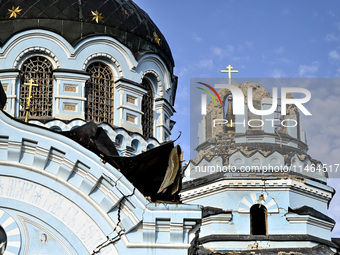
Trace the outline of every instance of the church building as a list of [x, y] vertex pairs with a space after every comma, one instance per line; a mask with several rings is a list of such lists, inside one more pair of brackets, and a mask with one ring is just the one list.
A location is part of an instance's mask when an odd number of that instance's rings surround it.
[[[327, 174], [308, 171], [289, 173], [252, 174], [240, 172], [241, 167], [264, 165], [295, 167], [317, 166], [322, 163], [308, 156], [306, 137], [300, 125], [298, 110], [290, 108], [289, 115], [299, 123], [296, 128], [265, 127], [252, 129], [223, 125], [214, 130], [209, 121], [213, 115], [243, 121], [232, 115], [232, 98], [229, 91], [221, 89], [219, 93], [229, 105], [229, 111], [225, 114], [222, 108], [208, 104], [208, 114], [200, 121], [198, 156], [182, 168], [183, 158], [181, 148], [169, 139], [175, 122], [171, 118], [175, 112], [174, 105], [177, 87], [177, 78], [174, 73], [174, 59], [164, 36], [147, 14], [131, 0], [9, 0], [0, 2], [0, 251], [0, 255], [66, 254], [93, 255], [144, 254], [148, 255], [245, 254], [335, 254], [337, 247], [329, 237], [335, 223], [326, 213], [335, 190], [327, 185]], [[263, 99], [256, 103], [266, 109], [270, 103], [270, 96], [260, 85], [246, 84], [242, 88], [252, 86]], [[236, 171], [232, 173], [196, 170], [209, 166], [228, 165], [234, 166]]]

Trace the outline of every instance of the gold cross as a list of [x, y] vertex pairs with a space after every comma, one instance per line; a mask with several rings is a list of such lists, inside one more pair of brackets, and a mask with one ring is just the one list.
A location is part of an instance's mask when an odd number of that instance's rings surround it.
[[229, 64], [226, 68], [228, 69], [226, 70], [221, 70], [222, 73], [229, 73], [229, 84], [231, 84], [231, 73], [238, 73], [238, 70], [230, 70], [234, 68], [230, 65]]
[[32, 95], [32, 86], [38, 86], [38, 84], [37, 84], [32, 83], [35, 81], [32, 79], [31, 80], [30, 78], [29, 83], [24, 83], [24, 85], [28, 85], [30, 86], [29, 89], [29, 94], [27, 98], [26, 111], [26, 115], [25, 122], [28, 122], [29, 115], [30, 109], [30, 102], [32, 97], [31, 93]]

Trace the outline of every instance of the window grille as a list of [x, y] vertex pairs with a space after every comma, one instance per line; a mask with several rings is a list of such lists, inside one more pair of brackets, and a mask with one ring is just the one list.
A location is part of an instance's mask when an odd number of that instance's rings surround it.
[[88, 121], [93, 121], [97, 123], [101, 123], [105, 122], [114, 125], [114, 81], [112, 72], [108, 66], [100, 62], [96, 62], [89, 65], [87, 72], [91, 75], [90, 79], [86, 82], [86, 94], [87, 100], [85, 112], [85, 119]]
[[143, 94], [142, 103], [142, 113], [143, 111], [142, 122], [143, 134], [146, 138], [153, 137], [153, 126], [154, 118], [153, 113], [154, 115], [153, 108], [153, 95], [151, 87], [152, 86], [150, 81], [146, 79], [143, 79], [142, 84], [143, 88], [148, 91], [147, 92], [144, 96]]
[[22, 66], [22, 70], [20, 90], [19, 103], [19, 117], [25, 117], [25, 110], [27, 102], [27, 98], [29, 94], [29, 86], [23, 83], [29, 83], [29, 80], [33, 79], [35, 84], [38, 84], [38, 86], [33, 86], [31, 95], [32, 95], [30, 106], [30, 118], [52, 118], [53, 104], [53, 68], [51, 62], [47, 59], [43, 57], [39, 56], [35, 56], [26, 60]]

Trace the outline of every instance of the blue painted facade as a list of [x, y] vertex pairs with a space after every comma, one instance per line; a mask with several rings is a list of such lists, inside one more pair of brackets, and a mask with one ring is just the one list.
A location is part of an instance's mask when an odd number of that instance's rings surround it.
[[[86, 105], [89, 99], [86, 94], [86, 85], [90, 78], [87, 68], [93, 63], [98, 62], [108, 66], [113, 75], [114, 91], [114, 123], [98, 123], [115, 145], [120, 156], [133, 157], [158, 146], [170, 138], [177, 83], [177, 78], [173, 76], [173, 66], [163, 53], [168, 51], [166, 45], [160, 51], [161, 44], [148, 35], [139, 42], [144, 48], [136, 54], [134, 36], [128, 33], [122, 40], [120, 32], [116, 37], [108, 32], [83, 36], [75, 43], [71, 43], [67, 35], [37, 26], [13, 33], [0, 47], [0, 81], [7, 96], [7, 103], [0, 115], [0, 237], [6, 236], [6, 242], [0, 241], [0, 255], [47, 254], [97, 254], [194, 255], [198, 249], [203, 249], [208, 254], [220, 254], [224, 251], [251, 251], [256, 250], [310, 248], [322, 244], [333, 250], [330, 234], [335, 224], [325, 216], [334, 191], [326, 182], [328, 177], [322, 172], [311, 171], [313, 164], [321, 164], [306, 155], [308, 148], [305, 134], [300, 126], [278, 131], [266, 121], [263, 128], [253, 130], [237, 125], [234, 133], [225, 133], [223, 126], [213, 130], [211, 134], [207, 133], [209, 123], [205, 118], [199, 124], [199, 156], [184, 168], [183, 188], [181, 194], [182, 203], [159, 202], [154, 204], [138, 190], [118, 169], [107, 163], [97, 154], [63, 135], [58, 131], [69, 131], [86, 124]], [[26, 60], [37, 56], [47, 59], [52, 65], [53, 71], [52, 116], [48, 119], [31, 119], [27, 125], [20, 118], [20, 92], [22, 67]], [[143, 97], [148, 91], [142, 86], [143, 78], [151, 82], [152, 104], [152, 135], [147, 138], [143, 132]], [[251, 223], [253, 205], [266, 208], [266, 234], [254, 236]], [[266, 168], [285, 166], [295, 174], [276, 173], [251, 173], [252, 166]], [[217, 148], [220, 141], [227, 153], [212, 155], [211, 150]], [[260, 103], [263, 109], [270, 108], [271, 100], [265, 97]], [[296, 209], [304, 206], [314, 209], [313, 213], [304, 214]], [[241, 117], [236, 115], [236, 122], [248, 121], [252, 116], [247, 114]], [[230, 166], [237, 171], [225, 172], [223, 166]], [[93, 30], [102, 28], [90, 20]], [[220, 90], [221, 97], [226, 98], [228, 92]], [[224, 118], [220, 108], [215, 115]], [[299, 122], [298, 115], [292, 114], [292, 118]], [[123, 43], [129, 35], [132, 42]], [[124, 15], [129, 11], [121, 9]], [[213, 111], [211, 103], [208, 110]], [[82, 1], [76, 1], [80, 6]]]
[[[13, 34], [0, 48], [0, 80], [7, 96], [7, 103], [0, 115], [0, 221], [2, 234], [6, 235], [6, 243], [1, 243], [0, 254], [10, 255], [19, 254], [187, 254], [190, 243], [195, 235], [194, 229], [201, 217], [201, 209], [199, 205], [152, 203], [129, 182], [120, 171], [102, 160], [100, 156], [58, 132], [72, 130], [86, 123], [85, 114], [87, 98], [85, 86], [91, 76], [86, 71], [88, 66], [95, 62], [108, 66], [113, 75], [114, 89], [114, 120], [112, 124], [98, 123], [114, 143], [120, 156], [134, 156], [158, 146], [170, 139], [171, 129], [170, 119], [174, 113], [174, 104], [177, 82], [173, 75], [172, 66], [164, 62], [164, 55], [151, 51], [142, 54], [137, 60], [135, 53], [127, 46], [113, 36], [104, 34], [88, 36], [73, 44], [60, 34], [47, 29], [31, 28]], [[46, 59], [52, 64], [53, 74], [53, 86], [52, 115], [50, 119], [31, 119], [28, 124], [19, 122], [21, 74], [22, 67], [26, 60], [38, 56]], [[151, 137], [143, 135], [142, 118], [143, 114], [142, 99], [147, 92], [141, 85], [144, 78], [151, 83], [153, 123]], [[133, 122], [127, 115], [134, 117]]]
[[[199, 141], [197, 158], [189, 163], [185, 170], [181, 198], [184, 203], [201, 205], [215, 208], [212, 213], [203, 215], [199, 236], [202, 246], [207, 249], [213, 249], [220, 252], [238, 250], [263, 252], [276, 249], [286, 252], [295, 252], [321, 245], [329, 246], [329, 254], [335, 253], [335, 246], [331, 242], [331, 232], [336, 222], [326, 217], [329, 204], [335, 192], [333, 188], [327, 185], [327, 176], [321, 162], [312, 159], [307, 153], [308, 147], [306, 141], [306, 136], [301, 127], [298, 115], [295, 109], [291, 111], [283, 118], [295, 120], [298, 124], [294, 127], [275, 127], [270, 120], [274, 118], [274, 114], [270, 115], [256, 116], [246, 110], [244, 115], [236, 115], [236, 123], [246, 123], [246, 125], [235, 125], [234, 133], [225, 133], [222, 126], [209, 127], [205, 115], [199, 125], [198, 132]], [[265, 229], [262, 234], [254, 234], [251, 209], [255, 207], [264, 207], [266, 212], [265, 221]], [[208, 107], [208, 114], [218, 119], [225, 119], [223, 111], [210, 103]], [[262, 98], [260, 101], [261, 109], [268, 109], [271, 104], [271, 98]], [[263, 120], [263, 127], [252, 127], [247, 124], [250, 119]], [[219, 90], [220, 98], [225, 98], [230, 92], [226, 90]], [[259, 85], [246, 83], [237, 85], [245, 88]], [[258, 93], [255, 97], [261, 99], [262, 95]], [[294, 208], [306, 208], [302, 214], [301, 210]], [[311, 250], [301, 254], [312, 254]], [[210, 135], [206, 130], [212, 130]]]

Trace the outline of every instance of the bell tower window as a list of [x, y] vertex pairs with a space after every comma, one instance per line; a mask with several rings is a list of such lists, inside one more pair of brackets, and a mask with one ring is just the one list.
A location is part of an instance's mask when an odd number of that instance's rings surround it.
[[146, 78], [144, 78], [142, 82], [143, 89], [144, 88], [147, 92], [144, 96], [143, 94], [142, 103], [142, 113], [143, 111], [142, 120], [142, 124], [143, 134], [146, 138], [153, 137], [153, 124], [154, 120], [153, 111], [153, 95], [151, 87], [152, 85], [150, 81]]
[[94, 62], [88, 66], [87, 71], [91, 76], [87, 82], [85, 88], [87, 100], [85, 112], [85, 117], [86, 121], [93, 121], [97, 123], [104, 123], [114, 124], [114, 82], [113, 75], [111, 70], [108, 66], [103, 63], [99, 62]]
[[250, 210], [250, 224], [251, 234], [254, 235], [267, 235], [267, 211], [266, 207], [260, 204], [256, 204], [252, 206]]
[[26, 113], [25, 110], [27, 102], [27, 98], [29, 94], [29, 86], [23, 84], [28, 83], [32, 79], [37, 86], [32, 87], [30, 107], [31, 107], [30, 114], [31, 118], [52, 118], [53, 104], [53, 68], [51, 62], [46, 58], [40, 56], [36, 56], [28, 59], [23, 63], [21, 70], [22, 72], [20, 89], [19, 106], [19, 117], [24, 117]]

